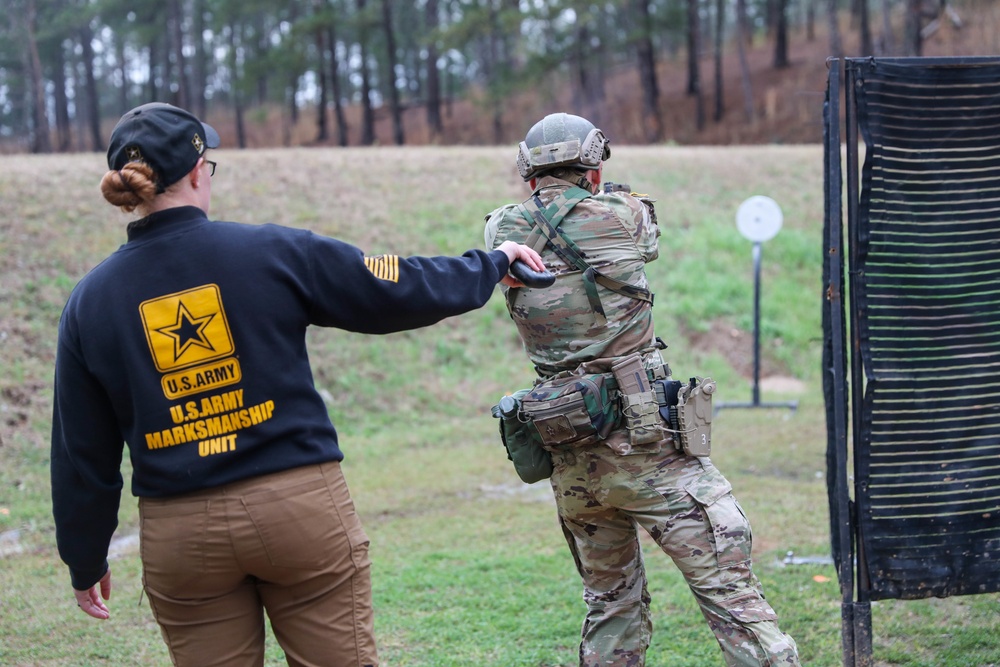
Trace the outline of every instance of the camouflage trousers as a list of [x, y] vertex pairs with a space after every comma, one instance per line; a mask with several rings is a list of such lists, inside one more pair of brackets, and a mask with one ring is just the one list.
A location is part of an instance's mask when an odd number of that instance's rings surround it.
[[794, 640], [779, 629], [775, 612], [764, 598], [760, 583], [751, 570], [751, 526], [731, 491], [731, 485], [707, 458], [694, 458], [675, 450], [670, 439], [627, 455], [618, 455], [604, 443], [553, 454], [554, 471], [551, 480], [563, 530], [584, 585], [584, 598], [588, 607], [580, 648], [580, 667], [643, 667], [652, 629], [645, 573], [637, 528], [643, 527], [682, 572], [722, 650], [727, 665], [745, 667], [800, 665]]

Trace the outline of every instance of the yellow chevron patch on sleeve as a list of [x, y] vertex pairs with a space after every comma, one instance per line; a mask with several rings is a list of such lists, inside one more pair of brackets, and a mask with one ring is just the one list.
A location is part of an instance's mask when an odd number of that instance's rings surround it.
[[399, 276], [399, 260], [397, 255], [381, 255], [377, 256], [364, 258], [364, 263], [371, 273], [380, 279], [392, 282], [398, 282]]

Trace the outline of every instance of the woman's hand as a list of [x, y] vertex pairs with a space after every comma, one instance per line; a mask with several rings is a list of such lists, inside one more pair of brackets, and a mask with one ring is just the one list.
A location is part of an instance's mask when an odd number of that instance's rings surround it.
[[[541, 272], [547, 270], [539, 254], [530, 247], [510, 241], [506, 241], [496, 248], [502, 251], [507, 255], [510, 265], [519, 260], [522, 261], [535, 271]], [[508, 273], [501, 279], [501, 283], [510, 287], [519, 288], [525, 285], [514, 278]]]
[[104, 620], [109, 618], [110, 613], [103, 601], [110, 598], [112, 589], [111, 572], [110, 567], [99, 582], [87, 590], [82, 591], [74, 589], [74, 593], [78, 606], [91, 617]]

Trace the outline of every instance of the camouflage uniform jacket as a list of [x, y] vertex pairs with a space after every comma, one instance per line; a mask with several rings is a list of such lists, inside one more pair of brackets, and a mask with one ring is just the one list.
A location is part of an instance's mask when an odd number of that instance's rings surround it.
[[[618, 294], [598, 284], [598, 291], [606, 317], [606, 323], [596, 316], [585, 293], [581, 271], [560, 259], [547, 244], [542, 250], [543, 235], [535, 246], [549, 270], [557, 275], [555, 284], [545, 289], [520, 288], [508, 295], [508, 305], [529, 357], [542, 377], [575, 368], [586, 362], [622, 356], [650, 348], [654, 339], [651, 303]], [[588, 263], [606, 275], [638, 287], [648, 288], [644, 265], [658, 257], [658, 229], [651, 201], [620, 192], [595, 195], [580, 202], [563, 219], [558, 229], [576, 243]], [[487, 248], [494, 249], [507, 239], [524, 243], [530, 235], [534, 225], [522, 216], [516, 203], [497, 208], [487, 218], [485, 236]], [[545, 206], [572, 186], [570, 182], [548, 175], [539, 179], [535, 193]]]

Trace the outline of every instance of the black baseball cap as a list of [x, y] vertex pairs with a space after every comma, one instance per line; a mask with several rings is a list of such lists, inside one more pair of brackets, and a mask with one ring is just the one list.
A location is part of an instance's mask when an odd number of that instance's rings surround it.
[[147, 163], [154, 171], [158, 179], [158, 191], [161, 192], [181, 179], [190, 172], [206, 149], [218, 147], [221, 141], [215, 129], [197, 119], [194, 115], [183, 109], [166, 103], [154, 102], [139, 106], [124, 114], [112, 132], [107, 156], [109, 169], [120, 170], [127, 162], [139, 161]]

